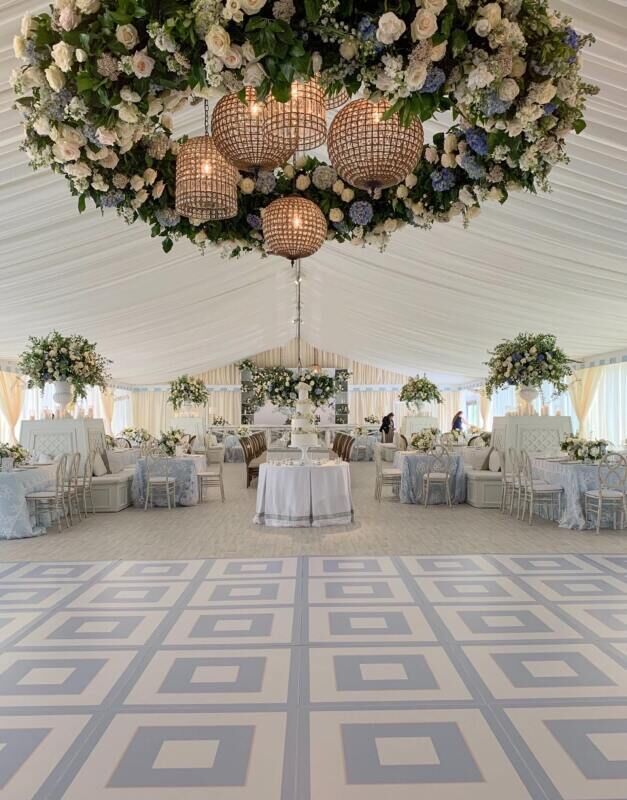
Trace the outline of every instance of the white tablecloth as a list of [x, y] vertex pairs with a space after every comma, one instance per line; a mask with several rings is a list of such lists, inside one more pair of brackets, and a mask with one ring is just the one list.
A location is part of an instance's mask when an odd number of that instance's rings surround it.
[[[177, 505], [186, 506], [197, 505], [199, 498], [197, 472], [206, 465], [206, 455], [188, 455], [180, 457], [168, 458], [167, 462], [168, 476], [175, 478], [175, 499]], [[146, 462], [144, 458], [140, 458], [137, 462], [131, 490], [134, 506], [143, 506], [145, 502], [146, 482]], [[167, 506], [167, 498], [164, 491], [160, 491], [154, 494], [153, 505], [158, 506]], [[165, 465], [162, 472], [165, 474]]]
[[[293, 448], [286, 446], [271, 446], [266, 452], [266, 459], [269, 463], [290, 459], [299, 459], [301, 455], [301, 451], [297, 448]], [[329, 449], [325, 447], [317, 447], [315, 448], [310, 448], [308, 452], [311, 459], [318, 460], [329, 459]]]
[[45, 527], [37, 523], [36, 519], [32, 517], [25, 498], [28, 493], [53, 489], [55, 484], [57, 464], [19, 471], [7, 472], [0, 472], [0, 539], [27, 538], [37, 536], [45, 533]]
[[141, 455], [141, 448], [136, 447], [130, 448], [121, 448], [107, 451], [107, 456], [111, 473], [117, 473], [128, 467], [134, 466]]
[[[429, 454], [415, 451], [397, 451], [394, 458], [394, 466], [401, 470], [400, 500], [403, 503], [420, 503], [424, 501], [423, 492], [423, 476], [427, 472], [429, 460]], [[453, 503], [463, 503], [465, 499], [465, 483], [464, 462], [462, 456], [454, 453], [451, 457], [451, 495]], [[444, 487], [432, 484], [430, 491], [429, 504], [438, 504], [446, 502]]]
[[348, 463], [329, 463], [321, 465], [282, 465], [268, 463], [261, 464], [258, 483], [255, 523], [273, 527], [319, 527], [350, 524], [353, 520], [350, 470]]
[[[598, 465], [588, 464], [571, 464], [536, 458], [531, 460], [534, 477], [552, 484], [561, 485], [565, 491], [562, 500], [562, 515], [558, 525], [563, 528], [580, 529], [595, 527], [596, 523], [596, 515], [587, 526], [584, 514], [584, 495], [587, 490], [599, 489], [599, 482]], [[606, 527], [612, 524], [613, 520], [602, 520], [602, 526]]]

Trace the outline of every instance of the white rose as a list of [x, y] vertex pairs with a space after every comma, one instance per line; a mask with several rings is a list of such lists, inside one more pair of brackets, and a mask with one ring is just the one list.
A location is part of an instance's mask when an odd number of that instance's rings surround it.
[[123, 101], [129, 103], [137, 103], [141, 100], [141, 96], [136, 92], [132, 90], [129, 86], [123, 86], [120, 92], [120, 96]]
[[242, 64], [242, 59], [241, 50], [236, 46], [231, 46], [222, 56], [223, 62], [228, 69], [238, 69]]
[[330, 210], [329, 214], [329, 218], [331, 222], [338, 223], [344, 219], [344, 215], [341, 209], [335, 207]]
[[447, 4], [447, 0], [420, 0], [420, 4], [424, 9], [433, 13], [437, 15], [442, 11], [443, 11]]
[[491, 200], [501, 201], [503, 197], [502, 191], [498, 187], [494, 186], [489, 190], [487, 197]]
[[521, 77], [525, 74], [526, 70], [526, 61], [519, 56], [514, 56], [512, 60], [512, 67], [510, 71], [510, 75], [515, 78], [517, 77]]
[[483, 37], [487, 37], [492, 29], [492, 27], [489, 20], [482, 17], [475, 24], [474, 29], [477, 35]]
[[409, 191], [406, 185], [402, 184], [397, 187], [396, 192], [396, 196], [400, 199], [404, 199], [408, 197], [409, 193]]
[[295, 171], [294, 167], [290, 164], [288, 162], [283, 168], [283, 172], [286, 178], [291, 179], [293, 179], [295, 175]]
[[255, 183], [253, 179], [248, 177], [246, 177], [241, 180], [239, 185], [240, 191], [244, 194], [250, 194], [254, 191], [255, 187]]
[[355, 194], [353, 188], [347, 187], [342, 191], [340, 196], [342, 200], [347, 203], [351, 202], [354, 198]]
[[64, 42], [59, 42], [52, 46], [51, 51], [52, 57], [56, 65], [64, 72], [70, 72], [74, 58], [74, 47]]
[[13, 36], [13, 47], [14, 53], [16, 58], [23, 58], [26, 54], [26, 41], [23, 36], [19, 35]]
[[251, 42], [246, 40], [241, 47], [243, 57], [248, 61], [256, 61], [256, 55], [253, 46]]
[[103, 159], [102, 157], [99, 161], [100, 166], [110, 169], [114, 169], [118, 166], [119, 159], [116, 153], [111, 150], [107, 152], [107, 153]]
[[21, 24], [21, 35], [26, 39], [30, 38], [31, 34], [34, 32], [35, 28], [32, 17], [31, 13], [27, 13], [22, 17]]
[[40, 116], [36, 117], [33, 123], [33, 127], [38, 134], [42, 136], [49, 136], [51, 132], [50, 119], [43, 115], [38, 115]]
[[242, 79], [244, 86], [255, 87], [259, 87], [267, 75], [260, 64], [254, 62], [249, 64], [245, 67]]
[[153, 198], [158, 199], [161, 197], [165, 188], [165, 183], [161, 180], [154, 184], [152, 190], [152, 194]]
[[80, 156], [80, 146], [64, 139], [61, 139], [54, 143], [52, 150], [55, 160], [62, 162], [77, 160]]
[[447, 133], [444, 138], [444, 153], [453, 153], [457, 151], [458, 147], [458, 140], [456, 135], [452, 133]]
[[146, 185], [151, 185], [155, 182], [157, 175], [157, 171], [152, 168], [147, 168], [143, 173], [143, 179]]
[[78, 63], [85, 63], [87, 60], [88, 56], [85, 50], [81, 49], [82, 48], [77, 48], [75, 52], [75, 57]]
[[430, 146], [425, 149], [424, 155], [427, 162], [433, 164], [438, 163], [439, 159], [439, 155], [437, 149]]
[[110, 146], [116, 144], [118, 138], [115, 130], [105, 128], [101, 126], [96, 129], [96, 137], [100, 143], [105, 146]]
[[310, 178], [306, 174], [301, 174], [296, 178], [296, 182], [295, 184], [296, 188], [300, 191], [305, 191], [310, 186], [311, 182]]
[[476, 201], [474, 196], [468, 187], [463, 187], [459, 192], [459, 200], [467, 206], [471, 206], [475, 204]]
[[383, 70], [376, 76], [375, 85], [380, 91], [384, 92], [388, 92], [393, 91], [396, 87], [396, 83], [394, 79]]
[[240, 0], [240, 4], [242, 9], [246, 14], [251, 15], [257, 14], [261, 9], [265, 6], [266, 0]]
[[546, 82], [532, 84], [529, 94], [529, 98], [533, 100], [536, 103], [543, 105], [551, 101], [555, 95], [557, 90], [554, 84], [550, 81], [544, 81]]
[[357, 54], [358, 50], [358, 46], [356, 40], [351, 37], [350, 38], [344, 39], [340, 45], [339, 51], [341, 56], [346, 60], [350, 60], [354, 59]]
[[205, 36], [205, 42], [209, 51], [213, 54], [222, 57], [224, 56], [230, 47], [230, 37], [227, 31], [221, 26], [217, 24], [213, 24]]
[[513, 78], [505, 78], [501, 83], [498, 89], [498, 98], [504, 101], [513, 101], [518, 95], [520, 91], [518, 84]]
[[53, 64], [46, 69], [45, 72], [46, 79], [53, 91], [58, 92], [65, 86], [65, 77], [62, 71], [54, 64]]
[[437, 19], [434, 13], [421, 7], [418, 11], [411, 25], [411, 36], [413, 41], [423, 40], [431, 38], [437, 31]]
[[339, 195], [344, 191], [345, 187], [345, 185], [343, 181], [338, 179], [332, 186], [332, 188], [333, 192]]
[[122, 102], [113, 107], [118, 111], [119, 118], [123, 121], [129, 123], [137, 123], [139, 119], [136, 108], [132, 103]]
[[418, 181], [417, 176], [413, 173], [409, 173], [405, 178], [404, 182], [406, 186], [410, 189], [416, 186]]
[[116, 39], [128, 50], [133, 49], [137, 44], [139, 40], [137, 29], [131, 24], [126, 24], [116, 26]]
[[44, 75], [38, 67], [30, 66], [25, 69], [21, 74], [22, 85], [24, 90], [27, 91], [34, 87], [41, 87], [44, 83]]
[[431, 51], [430, 58], [432, 62], [437, 62], [441, 60], [445, 57], [447, 46], [447, 40], [437, 45], [432, 47]]
[[131, 188], [136, 192], [140, 190], [144, 185], [144, 180], [141, 175], [136, 174], [131, 177], [130, 182]]
[[489, 21], [491, 28], [494, 28], [501, 20], [501, 8], [499, 4], [495, 2], [491, 2], [484, 6], [479, 8], [478, 11], [479, 15]]
[[132, 57], [133, 72], [137, 78], [144, 78], [150, 76], [154, 68], [155, 60], [148, 56], [145, 49], [140, 51], [135, 52]]
[[392, 233], [397, 230], [398, 226], [398, 220], [391, 218], [384, 222], [383, 228], [386, 233]]
[[131, 203], [132, 208], [136, 209], [145, 203], [148, 198], [148, 192], [144, 189], [143, 189], [136, 193], [134, 200]]
[[409, 65], [405, 74], [405, 83], [408, 89], [415, 91], [421, 89], [425, 82], [427, 75], [427, 65], [423, 62], [418, 61]]
[[64, 139], [80, 146], [84, 145], [86, 141], [85, 137], [80, 130], [70, 125], [59, 125], [59, 138]]
[[81, 15], [73, 5], [68, 5], [61, 9], [58, 18], [59, 26], [66, 31], [71, 31], [79, 25], [81, 21]]
[[480, 207], [478, 205], [474, 205], [467, 208], [466, 213], [466, 217], [470, 219], [474, 218], [480, 215], [481, 211]]
[[392, 12], [385, 12], [379, 19], [376, 35], [377, 40], [384, 44], [391, 44], [400, 38], [407, 28], [405, 22], [398, 17]]
[[203, 230], [201, 230], [196, 233], [194, 237], [194, 241], [196, 244], [200, 244], [204, 242], [208, 239], [207, 233]]
[[75, 0], [77, 8], [83, 13], [87, 15], [97, 13], [100, 7], [100, 0]]

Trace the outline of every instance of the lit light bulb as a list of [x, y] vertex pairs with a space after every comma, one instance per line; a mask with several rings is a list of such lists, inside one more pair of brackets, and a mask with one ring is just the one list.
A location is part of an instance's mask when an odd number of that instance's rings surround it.
[[302, 220], [300, 216], [294, 216], [292, 220], [292, 226], [295, 228], [300, 228], [302, 225]]
[[202, 174], [206, 176], [210, 174], [211, 170], [211, 166], [209, 162], [204, 160], [201, 164], [201, 170]]
[[262, 104], [255, 102], [251, 102], [249, 108], [251, 116], [256, 117], [261, 113], [263, 109]]
[[373, 116], [372, 114], [373, 123], [376, 125], [380, 123], [382, 119], [382, 112], [376, 109], [373, 109]]

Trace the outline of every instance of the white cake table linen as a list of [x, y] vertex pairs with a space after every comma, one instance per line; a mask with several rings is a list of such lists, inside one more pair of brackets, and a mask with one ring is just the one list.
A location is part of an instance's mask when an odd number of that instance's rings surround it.
[[[26, 495], [34, 492], [54, 490], [55, 485], [57, 464], [52, 464], [35, 468], [9, 472], [0, 472], [0, 539], [29, 538], [41, 535], [47, 531], [44, 525], [35, 518], [27, 504]], [[48, 524], [53, 521], [47, 520]]]
[[349, 464], [345, 463], [326, 464], [311, 468], [310, 472], [311, 482], [311, 515], [313, 527], [324, 527], [330, 525], [337, 525], [350, 524], [353, 520], [352, 496]]
[[[423, 489], [424, 484], [423, 477], [428, 470], [429, 454], [415, 451], [396, 451], [394, 458], [393, 466], [401, 470], [401, 480], [399, 496], [402, 503], [409, 503], [418, 504], [424, 502]], [[451, 495], [453, 503], [457, 504], [465, 502], [466, 489], [465, 482], [464, 461], [462, 456], [454, 453], [451, 457]], [[442, 504], [447, 502], [443, 485], [432, 484], [428, 504]]]

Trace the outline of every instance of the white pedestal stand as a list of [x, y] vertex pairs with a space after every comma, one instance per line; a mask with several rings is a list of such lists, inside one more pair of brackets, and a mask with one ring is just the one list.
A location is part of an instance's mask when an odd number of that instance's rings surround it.
[[300, 465], [306, 465], [311, 464], [311, 460], [309, 456], [309, 451], [310, 447], [309, 445], [298, 447], [294, 445], [290, 445], [290, 448], [299, 449], [301, 452], [301, 456]]
[[56, 458], [64, 453], [79, 452], [82, 460], [94, 450], [102, 451], [106, 449], [104, 420], [100, 419], [82, 418], [62, 418], [49, 420], [23, 420], [21, 424], [20, 437], [20, 444], [32, 453], [45, 454]]
[[507, 451], [510, 447], [519, 450], [523, 449], [532, 454], [554, 454], [559, 453], [561, 442], [565, 436], [572, 433], [572, 425], [570, 416], [537, 416], [511, 416], [497, 417], [493, 418], [492, 439], [491, 445], [500, 450]]
[[401, 423], [401, 432], [409, 441], [413, 435], [427, 428], [438, 427], [438, 421], [435, 417], [427, 416], [405, 416]]
[[197, 442], [203, 443], [205, 432], [205, 424], [204, 415], [200, 416], [176, 416], [171, 419], [171, 427], [182, 429], [187, 434], [191, 436], [196, 436]]

